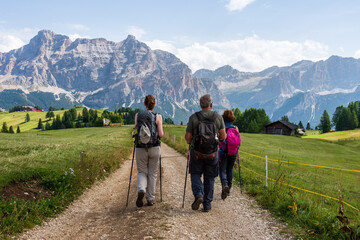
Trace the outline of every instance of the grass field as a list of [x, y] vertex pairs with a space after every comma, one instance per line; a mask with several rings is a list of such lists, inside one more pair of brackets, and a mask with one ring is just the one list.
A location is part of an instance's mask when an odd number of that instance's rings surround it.
[[[34, 131], [39, 131], [39, 129], [36, 129], [38, 125], [39, 119], [40, 117], [44, 123], [48, 120], [45, 118], [47, 112], [16, 112], [11, 113], [7, 112], [3, 112], [1, 113], [0, 114], [0, 121], [1, 127], [3, 122], [6, 122], [8, 127], [13, 126], [13, 127], [16, 132], [17, 126], [20, 126], [21, 132]], [[55, 117], [58, 113], [62, 116], [65, 111], [66, 110], [61, 110], [59, 111], [54, 111]], [[27, 113], [29, 113], [30, 118], [30, 122], [25, 122], [25, 117]], [[77, 112], [79, 113], [83, 110], [81, 109], [77, 109]], [[51, 119], [50, 124], [52, 121]]]
[[302, 137], [305, 138], [312, 138], [326, 140], [330, 141], [334, 141], [345, 140], [345, 139], [350, 140], [359, 140], [360, 138], [360, 129], [354, 129], [356, 130], [342, 131], [337, 131], [321, 134], [313, 134], [306, 136]]
[[[360, 140], [333, 142], [316, 139], [260, 134], [247, 134], [241, 133], [242, 141], [240, 151], [240, 158], [242, 169], [242, 175], [241, 180], [248, 193], [255, 195], [261, 204], [272, 211], [276, 215], [280, 216], [296, 228], [304, 229], [321, 239], [332, 238], [347, 238], [338, 230], [339, 222], [336, 218], [340, 204], [336, 200], [290, 187], [285, 184], [308, 190], [334, 198], [341, 198], [355, 208], [360, 209], [360, 150], [357, 146]], [[185, 155], [187, 151], [187, 145], [182, 138], [185, 134], [185, 127], [165, 127], [167, 142]], [[353, 227], [360, 223], [360, 215], [358, 211], [344, 204], [345, 215], [350, 218]], [[265, 154], [268, 158], [269, 178], [277, 180], [277, 183], [269, 180], [269, 188], [265, 188]], [[312, 166], [307, 165], [326, 166], [332, 169]], [[346, 171], [340, 169], [349, 169], [358, 171]]]
[[51, 197], [31, 201], [27, 201], [17, 198], [7, 198], [0, 193], [0, 239], [9, 238], [24, 229], [40, 223], [47, 217], [55, 215], [61, 211], [87, 187], [91, 185], [94, 181], [107, 175], [119, 166], [123, 159], [127, 158], [132, 150], [131, 127], [96, 128], [98, 127], [88, 128], [41, 131], [33, 131], [17, 134], [0, 133], [0, 190], [15, 183], [27, 183], [35, 180], [44, 190], [51, 192]]
[[[6, 122], [8, 127], [13, 126], [14, 131], [16, 132], [17, 127], [20, 126], [20, 128], [21, 132], [34, 131], [39, 131], [39, 129], [36, 129], [38, 125], [39, 119], [40, 118], [41, 118], [43, 123], [48, 121], [51, 125], [52, 121], [45, 118], [47, 112], [12, 112], [13, 113], [5, 112], [0, 112], [0, 129], [2, 126], [3, 122]], [[59, 114], [60, 114], [61, 118], [63, 114], [66, 110], [61, 110], [57, 111], [54, 111], [55, 116]], [[30, 122], [25, 122], [25, 117], [27, 113], [29, 113], [30, 118]], [[77, 110], [77, 114], [81, 113], [82, 115], [82, 108], [79, 108], [75, 110]], [[102, 110], [98, 110], [98, 115], [100, 116], [102, 112]]]

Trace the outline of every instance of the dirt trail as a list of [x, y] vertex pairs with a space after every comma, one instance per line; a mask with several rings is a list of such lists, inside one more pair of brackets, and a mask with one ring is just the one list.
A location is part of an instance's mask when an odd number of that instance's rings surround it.
[[77, 200], [64, 212], [56, 218], [50, 220], [42, 225], [30, 230], [22, 235], [19, 239], [124, 239], [286, 239], [290, 237], [280, 235], [279, 231], [285, 227], [270, 216], [268, 212], [260, 208], [253, 199], [244, 194], [240, 194], [239, 189], [235, 187], [229, 197], [224, 201], [220, 199], [221, 185], [216, 182], [214, 198], [211, 212], [205, 213], [191, 210], [191, 205], [193, 198], [191, 191], [190, 178], [188, 177], [185, 208], [181, 208], [186, 164], [186, 159], [177, 152], [162, 143], [163, 191], [163, 200], [161, 204], [158, 190], [155, 206], [138, 208], [135, 205], [136, 195], [136, 165], [134, 164], [133, 178], [128, 209], [125, 206], [131, 162], [126, 160], [122, 167], [102, 182], [97, 183]]

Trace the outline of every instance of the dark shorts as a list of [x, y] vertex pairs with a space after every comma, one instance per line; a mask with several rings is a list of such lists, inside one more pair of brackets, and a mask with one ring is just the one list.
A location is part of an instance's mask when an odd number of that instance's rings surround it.
[[192, 149], [191, 152], [191, 156], [189, 166], [189, 170], [190, 174], [204, 174], [205, 177], [215, 177], [218, 175], [219, 163], [218, 153], [216, 153], [216, 155], [214, 159], [212, 160], [197, 160], [195, 157], [194, 151]]

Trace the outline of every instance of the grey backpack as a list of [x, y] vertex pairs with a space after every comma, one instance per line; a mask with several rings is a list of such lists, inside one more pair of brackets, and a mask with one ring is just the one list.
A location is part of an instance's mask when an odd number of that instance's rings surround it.
[[158, 134], [158, 131], [156, 123], [156, 115], [158, 114], [151, 112], [153, 111], [143, 110], [145, 111], [140, 111], [137, 116], [137, 123], [135, 131], [135, 142], [137, 147], [144, 148], [152, 147], [158, 145], [160, 142]]

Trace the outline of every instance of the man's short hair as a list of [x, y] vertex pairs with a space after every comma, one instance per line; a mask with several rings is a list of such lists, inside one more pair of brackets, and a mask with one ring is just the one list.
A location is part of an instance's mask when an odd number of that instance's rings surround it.
[[202, 108], [206, 108], [210, 107], [210, 106], [213, 102], [212, 98], [210, 94], [207, 94], [203, 95], [200, 99], [200, 107]]

